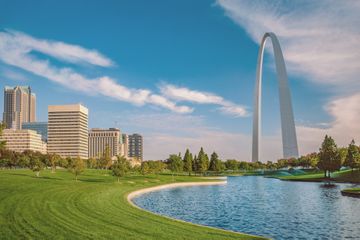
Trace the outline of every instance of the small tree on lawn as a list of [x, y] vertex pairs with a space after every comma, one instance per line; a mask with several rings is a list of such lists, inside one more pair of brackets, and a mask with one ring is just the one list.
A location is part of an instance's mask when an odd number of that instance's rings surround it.
[[69, 171], [73, 173], [75, 176], [75, 181], [77, 181], [77, 177], [84, 171], [85, 167], [85, 165], [84, 160], [82, 160], [79, 156], [75, 158], [71, 158], [68, 160], [70, 160], [67, 167]]
[[150, 173], [150, 167], [148, 161], [145, 161], [141, 163], [141, 168], [140, 170], [142, 175], [146, 175]]
[[107, 144], [105, 148], [105, 149], [100, 159], [101, 168], [106, 169], [106, 170], [110, 167], [112, 162], [111, 155], [110, 147]]
[[111, 168], [112, 170], [112, 175], [117, 177], [117, 180], [119, 183], [120, 177], [124, 177], [126, 174], [130, 169], [131, 168], [130, 163], [125, 157], [121, 156], [117, 156], [117, 161], [113, 164]]
[[190, 176], [193, 169], [193, 160], [192, 155], [189, 151], [189, 149], [186, 149], [186, 150], [183, 161], [184, 163], [184, 171], [187, 172], [188, 172], [189, 176]]
[[341, 157], [338, 150], [334, 140], [329, 136], [326, 135], [319, 152], [319, 157], [318, 168], [324, 171], [324, 177], [330, 177], [331, 172], [339, 170], [341, 167]]
[[360, 154], [358, 146], [355, 145], [355, 141], [353, 140], [352, 140], [348, 147], [347, 152], [347, 154], [345, 159], [344, 166], [350, 167], [352, 170], [356, 168], [360, 168]]
[[[173, 155], [170, 155], [168, 161], [167, 159], [168, 165], [168, 167], [172, 173], [172, 177], [174, 177], [174, 173], [177, 173], [182, 171], [183, 169], [183, 162], [180, 156], [175, 154], [171, 154]], [[174, 181], [174, 178], [173, 179]]]
[[48, 156], [49, 162], [51, 166], [52, 171], [50, 172], [55, 173], [57, 165], [58, 165], [61, 158], [59, 155], [54, 153], [55, 154], [49, 154]]
[[36, 177], [39, 177], [40, 175], [40, 171], [44, 169], [45, 165], [44, 164], [41, 160], [37, 154], [33, 154], [29, 156], [29, 167], [32, 171], [36, 173]]

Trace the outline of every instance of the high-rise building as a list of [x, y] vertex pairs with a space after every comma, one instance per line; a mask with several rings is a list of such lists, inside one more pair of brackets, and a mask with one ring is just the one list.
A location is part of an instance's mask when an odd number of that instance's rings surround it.
[[6, 142], [5, 147], [10, 150], [17, 152], [22, 152], [26, 150], [29, 150], [41, 152], [41, 153], [46, 154], [46, 143], [41, 140], [41, 135], [36, 132], [37, 131], [29, 130], [4, 129], [2, 135], [0, 136], [0, 140]]
[[36, 121], [36, 98], [35, 94], [31, 92], [31, 88], [27, 86], [18, 86], [14, 87], [4, 87], [4, 104], [3, 121], [6, 125], [6, 128], [17, 129], [21, 129], [23, 122], [32, 122]]
[[47, 142], [48, 134], [48, 123], [46, 122], [24, 122], [26, 123], [22, 123], [22, 129], [27, 129], [36, 131], [36, 132], [42, 136], [42, 140], [45, 142]]
[[128, 138], [128, 157], [130, 158], [134, 158], [142, 161], [143, 159], [143, 138], [141, 135], [134, 133], [136, 134], [129, 135]]
[[88, 109], [80, 104], [76, 104], [72, 105], [68, 105], [48, 106], [48, 153], [54, 153], [58, 154], [63, 157], [79, 157], [83, 159], [88, 158]]
[[94, 128], [89, 131], [89, 158], [99, 158], [106, 151], [106, 147], [110, 148], [109, 149], [111, 158], [113, 158], [120, 154], [120, 140], [122, 136], [119, 129], [115, 128], [104, 129]]
[[127, 134], [122, 134], [121, 138], [120, 139], [120, 155], [123, 156], [128, 157], [128, 138]]

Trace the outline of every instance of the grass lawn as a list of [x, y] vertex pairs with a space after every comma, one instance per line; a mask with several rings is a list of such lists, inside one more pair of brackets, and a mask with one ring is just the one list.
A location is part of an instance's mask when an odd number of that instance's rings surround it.
[[[358, 170], [354, 171], [348, 170], [345, 170], [341, 171], [335, 172], [331, 174], [331, 180], [337, 182], [359, 183], [360, 183], [360, 171]], [[298, 181], [315, 181], [320, 182], [326, 180], [328, 180], [324, 178], [324, 174], [323, 172], [313, 173], [309, 172], [311, 173], [306, 173], [301, 175], [287, 176], [282, 176], [276, 177], [283, 180]]]
[[341, 191], [343, 195], [353, 196], [356, 197], [360, 197], [360, 188], [346, 188], [348, 189], [344, 189]]
[[[136, 240], [147, 239], [164, 239], [168, 240], [185, 239], [262, 239], [262, 238], [209, 228], [173, 220], [140, 210], [130, 205], [126, 199], [127, 194], [138, 189], [172, 182], [172, 176], [161, 175], [139, 176], [128, 176], [119, 183], [111, 176], [104, 171], [98, 170], [87, 170], [79, 177], [79, 181], [75, 182], [72, 174], [64, 170], [57, 170], [56, 174], [49, 171], [42, 171], [39, 178], [35, 177], [34, 173], [29, 170], [0, 170], [0, 239], [132, 239]], [[175, 182], [198, 181], [204, 181], [204, 179], [195, 177], [177, 176]]]

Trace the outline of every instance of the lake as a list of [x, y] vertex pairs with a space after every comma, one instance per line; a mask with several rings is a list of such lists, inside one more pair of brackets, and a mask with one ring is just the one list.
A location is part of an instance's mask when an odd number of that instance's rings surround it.
[[340, 190], [349, 187], [354, 187], [354, 184], [337, 184], [333, 187], [327, 187], [320, 183], [282, 181], [277, 179], [253, 176], [245, 177], [228, 177], [226, 185], [198, 186], [173, 188], [147, 193], [132, 200], [136, 205], [155, 213], [190, 222], [234, 231], [263, 236], [276, 239], [360, 239], [360, 199], [342, 196]]

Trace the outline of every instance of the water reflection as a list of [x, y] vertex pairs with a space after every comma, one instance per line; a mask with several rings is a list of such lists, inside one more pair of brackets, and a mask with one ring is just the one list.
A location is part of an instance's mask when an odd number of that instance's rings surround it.
[[227, 186], [198, 186], [163, 190], [146, 194], [134, 200], [137, 205], [154, 212], [191, 222], [252, 234], [260, 235], [278, 239], [360, 239], [360, 199], [350, 198], [341, 195], [340, 190], [347, 187], [355, 187], [350, 184], [336, 184], [332, 186], [326, 186], [322, 183], [296, 182], [290, 182], [267, 178], [257, 177], [229, 177]]

